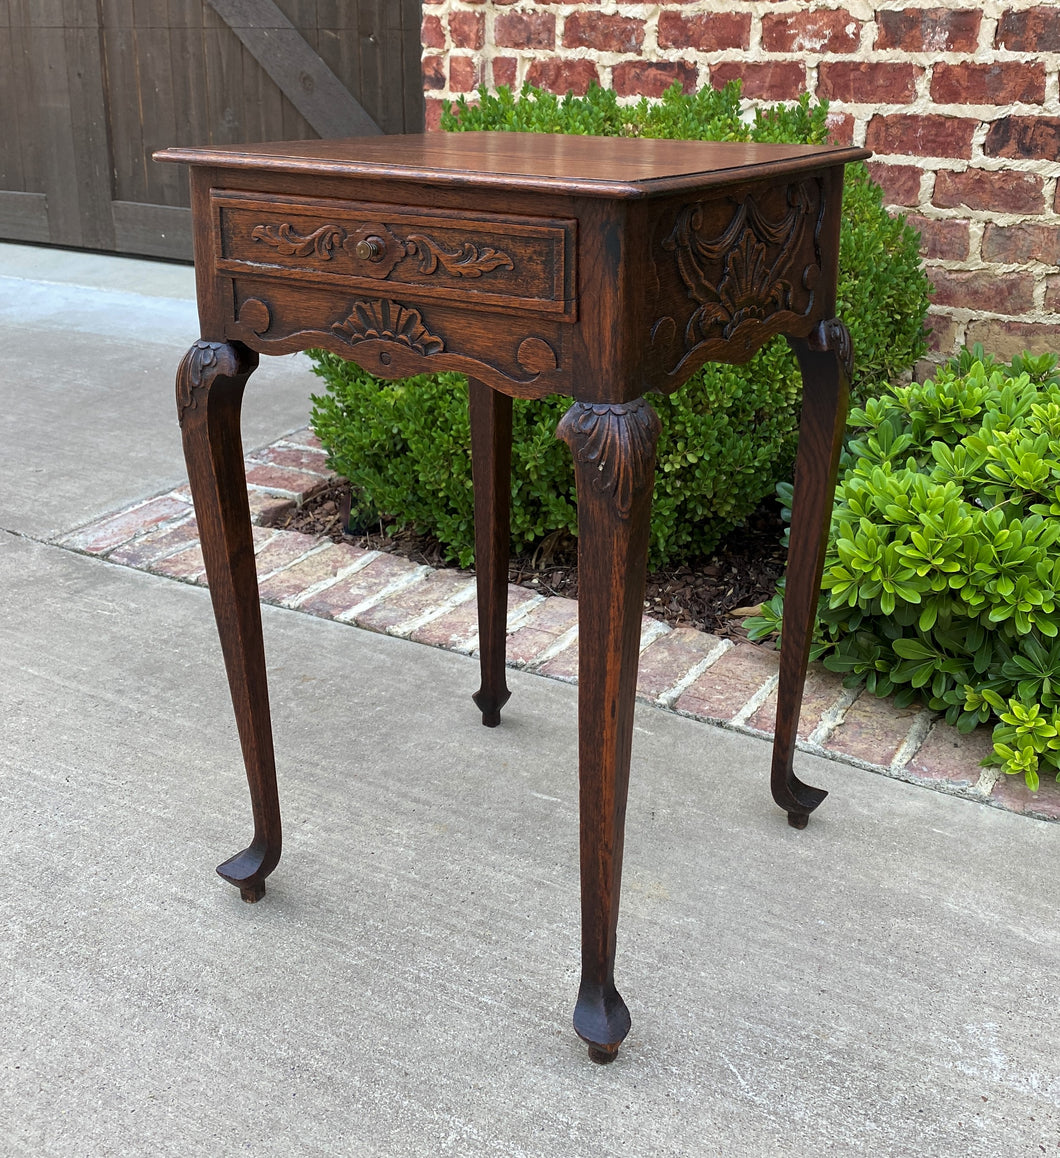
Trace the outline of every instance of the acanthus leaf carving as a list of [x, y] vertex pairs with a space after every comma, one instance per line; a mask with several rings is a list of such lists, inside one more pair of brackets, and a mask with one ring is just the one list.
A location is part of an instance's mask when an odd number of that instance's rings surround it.
[[458, 244], [457, 249], [449, 249], [437, 240], [422, 233], [411, 233], [404, 239], [398, 238], [386, 225], [373, 223], [351, 233], [341, 225], [331, 223], [323, 225], [308, 234], [300, 234], [289, 221], [278, 224], [257, 224], [251, 231], [252, 238], [270, 246], [283, 256], [307, 257], [313, 255], [324, 261], [331, 261], [337, 250], [345, 249], [356, 258], [357, 241], [383, 242], [386, 252], [374, 253], [364, 261], [368, 275], [382, 279], [407, 257], [418, 257], [420, 273], [430, 276], [441, 266], [449, 274], [462, 278], [478, 278], [497, 269], [514, 270], [514, 263], [510, 255], [490, 246], [479, 247], [468, 241]]
[[256, 225], [252, 231], [252, 237], [273, 247], [283, 256], [307, 256], [314, 254], [323, 260], [331, 260], [336, 247], [346, 239], [346, 230], [337, 224], [326, 224], [305, 235], [298, 233], [291, 224], [286, 222], [278, 225]]
[[409, 234], [406, 243], [406, 251], [411, 255], [419, 254], [420, 260], [420, 271], [428, 275], [433, 274], [440, 263], [447, 272], [460, 277], [477, 278], [498, 268], [514, 270], [514, 263], [509, 255], [488, 246], [479, 248], [469, 242], [464, 242], [460, 248], [454, 251], [444, 248], [438, 241], [423, 234]]
[[217, 377], [235, 377], [244, 372], [248, 373], [257, 364], [257, 356], [245, 350], [242, 363], [239, 352], [231, 344], [200, 339], [193, 343], [180, 363], [176, 378], [176, 398], [179, 422], [183, 424], [187, 412], [197, 409], [199, 402]]
[[444, 352], [444, 341], [426, 328], [419, 312], [387, 299], [355, 302], [349, 315], [343, 322], [332, 324], [331, 331], [350, 345], [372, 340], [397, 342], [424, 356]]
[[571, 449], [575, 462], [591, 469], [591, 487], [613, 497], [617, 511], [622, 518], [628, 518], [636, 496], [652, 483], [660, 421], [654, 408], [642, 397], [631, 402], [607, 404], [575, 401], [558, 424], [557, 434]]

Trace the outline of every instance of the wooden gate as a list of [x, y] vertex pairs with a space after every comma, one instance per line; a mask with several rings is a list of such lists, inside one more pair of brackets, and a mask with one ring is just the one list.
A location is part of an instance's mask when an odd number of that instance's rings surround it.
[[421, 0], [0, 0], [0, 238], [168, 257], [191, 257], [187, 179], [182, 167], [152, 163], [152, 151], [174, 144], [234, 144], [239, 142], [422, 131], [423, 124], [420, 35]]

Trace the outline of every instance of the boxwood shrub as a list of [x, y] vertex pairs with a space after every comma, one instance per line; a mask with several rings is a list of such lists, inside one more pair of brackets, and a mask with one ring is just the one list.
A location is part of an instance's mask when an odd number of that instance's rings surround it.
[[[708, 365], [673, 396], [652, 398], [662, 422], [652, 520], [651, 557], [655, 566], [703, 557], [768, 494], [790, 466], [795, 451], [801, 379], [787, 345], [778, 338], [742, 367]], [[331, 466], [351, 480], [363, 518], [377, 512], [436, 536], [462, 566], [473, 559], [472, 494], [465, 380], [453, 374], [424, 375], [395, 385], [378, 379], [335, 356], [317, 351], [314, 365], [327, 390], [314, 398], [313, 426], [328, 452]], [[827, 138], [826, 105], [811, 106], [807, 95], [794, 104], [757, 111], [750, 120], [741, 112], [740, 85], [685, 94], [676, 85], [659, 101], [620, 106], [614, 93], [594, 86], [586, 96], [559, 98], [527, 86], [518, 96], [503, 88], [447, 108], [442, 126], [451, 132], [491, 129], [696, 139], [823, 143]], [[861, 164], [847, 169], [840, 254], [839, 308], [852, 333], [856, 353], [855, 394], [861, 398], [908, 369], [923, 351], [928, 286], [918, 255], [919, 234], [883, 209], [882, 193]], [[528, 550], [545, 535], [563, 529], [576, 534], [575, 490], [569, 452], [553, 435], [569, 399], [515, 401], [512, 541], [516, 550]]]
[[[824, 574], [815, 655], [853, 687], [863, 684], [880, 696], [893, 695], [900, 706], [918, 701], [941, 713], [962, 732], [993, 722], [994, 762], [1011, 774], [1022, 773], [1034, 792], [1042, 769], [1060, 775], [1060, 378], [1055, 355], [1016, 358], [1011, 365], [999, 365], [977, 348], [942, 368], [932, 381], [888, 388], [851, 413]], [[778, 630], [783, 598], [778, 595], [749, 626], [753, 639]]]

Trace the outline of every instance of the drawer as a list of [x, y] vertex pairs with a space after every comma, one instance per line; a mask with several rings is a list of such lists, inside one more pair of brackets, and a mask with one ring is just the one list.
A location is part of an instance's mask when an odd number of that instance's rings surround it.
[[575, 319], [575, 221], [393, 206], [367, 202], [256, 196], [213, 190], [211, 208], [220, 250], [215, 261], [219, 270], [235, 274], [310, 281], [388, 296], [414, 293], [416, 300], [438, 299], [486, 309], [525, 310]]

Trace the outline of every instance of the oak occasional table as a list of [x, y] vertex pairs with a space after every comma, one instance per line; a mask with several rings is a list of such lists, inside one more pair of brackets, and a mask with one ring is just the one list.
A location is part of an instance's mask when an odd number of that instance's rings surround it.
[[482, 685], [473, 697], [485, 725], [496, 726], [506, 700], [505, 643], [512, 398], [565, 394], [574, 399], [556, 431], [572, 451], [579, 502], [579, 750], [583, 967], [573, 1024], [595, 1062], [611, 1061], [630, 1027], [629, 1013], [614, 984], [615, 937], [658, 419], [645, 395], [675, 391], [707, 360], [742, 364], [771, 337], [784, 335], [799, 361], [804, 383], [771, 780], [773, 797], [798, 828], [826, 794], [797, 780], [792, 762], [851, 367], [850, 335], [835, 315], [843, 164], [869, 156], [857, 148], [611, 139], [507, 133], [468, 133], [166, 150], [157, 159], [190, 165], [201, 339], [186, 354], [177, 374], [177, 405], [203, 552], [245, 762], [254, 818], [253, 842], [217, 870], [249, 901], [259, 900], [280, 857], [281, 832], [257, 583], [239, 429], [241, 396], [259, 356], [322, 346], [387, 379], [449, 369], [469, 375]]

